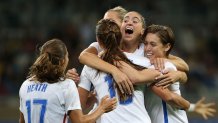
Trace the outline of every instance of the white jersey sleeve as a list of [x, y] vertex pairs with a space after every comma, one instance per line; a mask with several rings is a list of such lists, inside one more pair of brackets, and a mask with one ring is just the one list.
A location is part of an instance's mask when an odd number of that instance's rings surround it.
[[[175, 82], [175, 83], [169, 86], [168, 89], [173, 92], [178, 94], [181, 95], [180, 89], [180, 85], [179, 82]], [[173, 63], [169, 62], [165, 62], [165, 70], [172, 70], [177, 71], [177, 69], [175, 65]]]
[[20, 103], [20, 107], [19, 108], [22, 113], [24, 113], [25, 110], [24, 109], [23, 102], [22, 104], [23, 100], [22, 102], [24, 95], [24, 88], [23, 90], [24, 86], [25, 88], [26, 82], [28, 80], [24, 81], [19, 91]]
[[20, 105], [19, 109], [23, 114], [23, 107], [22, 102], [22, 98], [20, 98]]
[[77, 88], [75, 84], [72, 80], [68, 79], [70, 81], [68, 87], [65, 91], [64, 94], [65, 103], [65, 107], [66, 115], [68, 111], [72, 110], [81, 109], [81, 106], [78, 92]]
[[100, 46], [98, 42], [93, 42], [92, 45], [91, 43], [89, 47], [93, 47], [96, 48], [97, 52], [99, 53], [104, 50], [100, 47]]
[[166, 63], [165, 61], [165, 70], [172, 70], [177, 71], [177, 70], [176, 66], [172, 63], [167, 61]]
[[88, 67], [86, 66], [85, 65], [80, 76], [80, 82], [78, 86], [88, 91], [92, 90], [91, 89], [91, 83], [89, 74], [87, 73]]

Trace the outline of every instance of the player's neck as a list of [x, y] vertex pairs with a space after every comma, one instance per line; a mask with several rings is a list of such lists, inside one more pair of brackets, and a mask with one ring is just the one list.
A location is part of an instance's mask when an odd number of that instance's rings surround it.
[[137, 48], [138, 50], [139, 46], [139, 43], [127, 43], [123, 42], [121, 45], [122, 50], [126, 52], [131, 53], [135, 52]]

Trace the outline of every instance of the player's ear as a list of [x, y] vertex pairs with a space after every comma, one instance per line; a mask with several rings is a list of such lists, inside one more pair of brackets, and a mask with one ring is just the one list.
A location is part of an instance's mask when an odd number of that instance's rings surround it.
[[168, 42], [165, 46], [165, 50], [164, 51], [166, 52], [170, 50], [171, 46], [170, 42], [169, 44]]

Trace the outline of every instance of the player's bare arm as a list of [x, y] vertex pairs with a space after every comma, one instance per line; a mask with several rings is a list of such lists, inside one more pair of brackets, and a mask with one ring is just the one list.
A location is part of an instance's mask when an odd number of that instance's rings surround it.
[[186, 73], [184, 72], [172, 70], [165, 70], [161, 72], [164, 74], [160, 76], [159, 75], [156, 79], [157, 81], [156, 85], [159, 86], [164, 86], [162, 87], [166, 88], [172, 84], [176, 82], [179, 82], [183, 84], [186, 83], [188, 78], [187, 77]]
[[127, 75], [130, 79], [133, 84], [138, 84], [149, 83], [157, 81], [154, 79], [159, 76], [161, 73], [159, 71], [152, 69], [144, 69], [141, 71], [139, 71], [135, 69], [131, 66], [128, 64], [124, 62], [120, 62], [119, 67], [119, 69]]
[[100, 104], [96, 110], [92, 113], [87, 115], [83, 115], [82, 111], [80, 110], [75, 110], [69, 111], [69, 115], [72, 122], [75, 123], [95, 123], [96, 120], [104, 113], [114, 110], [116, 107], [117, 102], [116, 98], [114, 98], [110, 99], [109, 96], [104, 96], [106, 97], [103, 97]]
[[24, 116], [22, 112], [20, 112], [20, 114], [19, 123], [25, 123]]
[[97, 51], [93, 46], [92, 48], [88, 48], [81, 53], [79, 57], [79, 60], [81, 63], [86, 65], [100, 70], [104, 72], [112, 74], [113, 77], [121, 91], [124, 93], [124, 91], [130, 93], [134, 92], [133, 91], [133, 86], [128, 77], [123, 73], [116, 67], [104, 61], [97, 56], [94, 52], [95, 52], [94, 49]]
[[176, 56], [170, 54], [168, 57], [168, 58], [170, 61], [171, 62], [175, 65], [178, 71], [189, 72], [189, 67], [187, 63], [182, 59]]

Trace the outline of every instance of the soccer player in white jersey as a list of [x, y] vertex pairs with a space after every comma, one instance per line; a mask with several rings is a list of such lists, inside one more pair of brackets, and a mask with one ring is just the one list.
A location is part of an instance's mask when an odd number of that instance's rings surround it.
[[[122, 39], [121, 44], [121, 49], [125, 51], [126, 52], [132, 53], [144, 56], [144, 49], [141, 47], [144, 47], [144, 44], [139, 42], [142, 42], [141, 37], [143, 33], [145, 26], [144, 18], [137, 12], [131, 11], [133, 12], [128, 12], [125, 16], [121, 26]], [[99, 60], [97, 49], [92, 45], [86, 49], [80, 54], [79, 58], [80, 62], [84, 64], [100, 70], [111, 74], [120, 88], [125, 91], [128, 91], [130, 94], [132, 88], [132, 84], [128, 77], [117, 68], [114, 66], [100, 59]], [[184, 61], [177, 57], [171, 56], [170, 54], [170, 60], [175, 64], [177, 68], [183, 71], [188, 71], [188, 66]], [[96, 43], [95, 44], [98, 48], [99, 46], [100, 45]], [[186, 76], [184, 72], [182, 76]], [[161, 65], [156, 65], [159, 66], [163, 66]]]
[[[120, 27], [123, 20], [124, 15], [128, 12], [126, 9], [120, 6], [117, 6], [113, 8], [106, 11], [106, 13], [104, 15], [103, 19], [109, 19], [115, 21]], [[99, 45], [98, 42], [94, 42], [86, 49], [84, 51], [83, 55], [81, 55], [83, 60], [83, 56], [85, 57], [88, 56], [88, 57], [94, 55], [94, 57], [99, 57], [97, 56], [102, 50]], [[121, 72], [120, 71], [121, 70], [117, 69], [117, 68], [113, 70], [115, 71], [113, 75], [113, 76], [117, 83], [119, 84], [123, 82], [129, 82], [126, 84], [130, 83], [130, 81], [126, 75]], [[77, 73], [75, 68], [74, 68], [67, 70], [67, 78], [69, 78], [73, 80], [78, 84], [78, 83], [80, 79], [79, 74]], [[96, 101], [95, 100], [93, 94], [95, 93], [90, 93], [88, 101], [87, 100], [86, 108], [88, 108], [94, 104], [92, 103]], [[143, 54], [145, 53], [143, 52], [142, 52]], [[107, 64], [106, 61], [105, 63]], [[124, 85], [125, 87], [125, 84]]]
[[[163, 89], [154, 85], [151, 85], [150, 90], [146, 91], [145, 94], [145, 102], [146, 108], [151, 118], [151, 121], [155, 123], [157, 122], [160, 123], [186, 123], [188, 122], [186, 114], [184, 110], [191, 111], [191, 110], [202, 115], [206, 120], [208, 116], [213, 116], [216, 110], [211, 107], [215, 104], [213, 103], [204, 104], [202, 99], [195, 104], [191, 104], [186, 100], [180, 96], [181, 94], [179, 88], [179, 82], [178, 82], [171, 84], [167, 89]], [[147, 28], [147, 29], [145, 33], [145, 51], [148, 58], [160, 57], [167, 58], [174, 44], [174, 36], [172, 31], [169, 27], [158, 25], [152, 25]], [[135, 71], [126, 65], [123, 68], [122, 71], [128, 71], [127, 75], [131, 78], [136, 78], [138, 79], [144, 76], [137, 76], [138, 72]], [[142, 62], [143, 60], [136, 57], [129, 58], [132, 59], [134, 63], [149, 67], [151, 63], [144, 64], [147, 62]], [[165, 65], [165, 69], [167, 69], [176, 70], [176, 67], [171, 63], [166, 61]], [[131, 69], [127, 69], [127, 67], [129, 68]], [[168, 104], [165, 103], [167, 102]]]
[[[117, 6], [115, 7], [110, 9], [105, 12], [103, 19], [107, 19], [114, 20], [120, 27], [123, 20], [124, 15], [128, 12], [126, 9], [121, 6]], [[85, 49], [83, 54], [85, 54], [80, 56], [86, 56], [86, 52], [88, 56], [90, 52], [91, 53], [93, 53], [89, 55], [93, 55], [92, 54], [98, 55], [99, 52], [102, 51], [102, 47], [101, 49], [98, 43], [98, 42], [93, 42], [95, 43], [91, 44], [89, 48]], [[75, 69], [76, 68], [72, 68], [67, 71], [67, 74], [68, 78], [75, 80], [77, 82], [79, 82], [79, 76]], [[116, 79], [117, 81], [123, 79], [125, 75], [121, 73], [118, 69], [116, 69], [117, 71], [116, 73], [118, 74], [116, 78], [115, 76], [115, 81]], [[116, 75], [112, 75], [114, 76]]]
[[[142, 43], [140, 43], [142, 34], [145, 26], [145, 23], [143, 18], [139, 13], [135, 12], [129, 12], [125, 17], [126, 21], [122, 23], [122, 35], [127, 35], [122, 39], [124, 43], [124, 48], [126, 45], [125, 51], [130, 52], [136, 55], [139, 55], [144, 56], [144, 44]], [[88, 65], [89, 66], [93, 67], [111, 74], [115, 80], [118, 85], [122, 89], [131, 93], [132, 85], [127, 76], [121, 72], [120, 71], [119, 69], [112, 65], [98, 58], [96, 54], [96, 49], [100, 49], [98, 43], [94, 43], [93, 45], [82, 52], [79, 59], [80, 59], [81, 62]], [[186, 66], [186, 63], [177, 59], [178, 60], [175, 60], [179, 67], [180, 66]], [[79, 88], [79, 92], [83, 93], [84, 90], [80, 89]], [[133, 52], [134, 48], [131, 48], [131, 46], [135, 46], [135, 52], [134, 50]], [[133, 28], [131, 29], [127, 28], [129, 27]], [[127, 31], [129, 30], [133, 31], [131, 32]], [[132, 34], [126, 34], [127, 32]], [[81, 102], [85, 102], [87, 101], [83, 101]], [[129, 51], [128, 49], [129, 47]]]
[[81, 110], [81, 106], [77, 89], [75, 83], [71, 80], [65, 78], [64, 73], [69, 61], [67, 49], [64, 43], [60, 40], [56, 39], [53, 39], [46, 42], [40, 49], [40, 53], [38, 57], [34, 63], [30, 68], [29, 77], [22, 85], [19, 92], [20, 100], [20, 118], [19, 122], [22, 123], [66, 123], [69, 116], [71, 121], [75, 123], [88, 123], [93, 122], [105, 112], [111, 111], [115, 108], [116, 104], [116, 99], [111, 99], [107, 96], [103, 97], [101, 102], [99, 106], [96, 111], [89, 115], [83, 115]]
[[[92, 83], [95, 89], [98, 101], [105, 95], [109, 94], [111, 98], [117, 97], [119, 101], [116, 109], [108, 113], [101, 116], [97, 121], [97, 123], [133, 123], [131, 122], [140, 123], [149, 123], [151, 122], [143, 103], [144, 103], [144, 98], [143, 91], [136, 89], [132, 94], [126, 93], [122, 93], [120, 89], [118, 88], [116, 82], [115, 84], [111, 75], [104, 72], [101, 72], [95, 69], [85, 66], [82, 72], [81, 77], [81, 81], [79, 85], [79, 89], [83, 89], [84, 90], [81, 97], [81, 102], [83, 102], [87, 99], [89, 90]], [[106, 19], [104, 19], [99, 21], [96, 27], [96, 38], [102, 48], [104, 49], [100, 56], [103, 60], [107, 62], [116, 66], [116, 62], [124, 61], [129, 64], [138, 69], [143, 69], [143, 67], [137, 66], [133, 64], [123, 53], [119, 46], [121, 39], [121, 33], [118, 25], [113, 21]], [[150, 70], [150, 74], [149, 77], [152, 78], [147, 81], [152, 82], [156, 76], [160, 74], [157, 70]], [[86, 84], [89, 83], [89, 86]]]
[[[147, 57], [151, 59], [152, 58], [158, 57], [167, 58], [174, 45], [175, 41], [174, 35], [172, 29], [166, 26], [156, 25], [151, 25], [146, 29], [145, 36], [145, 53]], [[156, 95], [152, 95], [152, 93], [147, 93], [150, 91], [148, 91], [145, 96], [145, 97], [149, 98], [149, 99], [145, 101], [145, 103], [146, 107], [149, 112], [152, 122], [157, 122], [161, 123], [160, 121], [162, 121], [162, 123], [187, 123], [188, 122], [186, 114], [184, 110], [187, 110], [193, 107], [191, 107], [189, 102], [185, 101], [184, 102], [188, 106], [182, 107], [170, 106], [164, 101]], [[181, 95], [179, 87], [179, 82], [175, 82], [177, 83], [174, 83], [166, 89], [165, 90], [155, 86], [155, 85], [151, 86], [152, 90], [159, 90], [159, 95], [161, 98], [161, 92], [166, 91], [170, 91], [179, 95]], [[175, 66], [173, 69], [173, 65], [169, 63], [165, 65], [166, 69], [176, 70]], [[213, 104], [211, 103], [208, 108], [209, 109]], [[215, 112], [213, 111], [207, 116], [211, 116], [209, 115]], [[207, 107], [200, 107], [203, 108], [207, 109]], [[168, 102], [172, 101], [173, 100], [168, 100]], [[203, 113], [201, 112], [197, 112], [201, 114]]]

